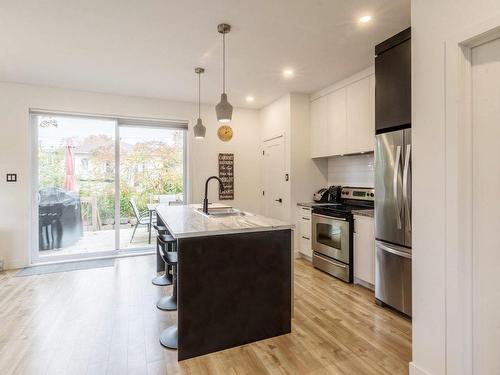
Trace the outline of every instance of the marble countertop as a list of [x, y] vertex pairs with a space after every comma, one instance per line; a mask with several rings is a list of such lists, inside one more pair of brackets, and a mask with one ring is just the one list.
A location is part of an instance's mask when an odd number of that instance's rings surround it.
[[374, 216], [374, 209], [363, 209], [359, 210], [353, 210], [352, 213], [354, 215], [371, 217], [372, 219]]
[[[201, 236], [242, 233], [275, 230], [292, 229], [293, 225], [279, 220], [244, 211], [244, 216], [207, 216], [198, 211], [199, 205], [169, 206], [165, 204], [159, 204], [156, 208], [156, 212], [161, 219], [175, 238], [183, 238]], [[212, 208], [217, 208], [216, 204], [209, 206]]]

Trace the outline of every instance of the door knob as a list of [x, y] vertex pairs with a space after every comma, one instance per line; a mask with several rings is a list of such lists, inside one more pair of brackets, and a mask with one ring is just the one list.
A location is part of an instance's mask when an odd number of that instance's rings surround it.
[[276, 202], [282, 203], [282, 199], [280, 197], [279, 199], [275, 199]]

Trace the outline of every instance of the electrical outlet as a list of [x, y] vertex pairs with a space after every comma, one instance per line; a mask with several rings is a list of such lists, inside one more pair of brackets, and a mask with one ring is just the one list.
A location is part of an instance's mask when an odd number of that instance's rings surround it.
[[6, 173], [6, 181], [9, 182], [17, 182], [17, 174], [12, 173], [8, 173], [7, 175]]

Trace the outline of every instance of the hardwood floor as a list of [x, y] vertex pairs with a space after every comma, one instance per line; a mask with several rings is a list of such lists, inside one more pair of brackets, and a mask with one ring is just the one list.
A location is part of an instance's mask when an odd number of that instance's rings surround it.
[[154, 304], [160, 296], [171, 292], [171, 287], [163, 288], [154, 286], [150, 283], [155, 267], [155, 256], [117, 259], [115, 267], [24, 277], [13, 277], [14, 272], [0, 273], [0, 374], [14, 374], [237, 374], [406, 374], [411, 356], [411, 323], [398, 315], [375, 305], [373, 293], [359, 286], [348, 285], [314, 269], [304, 260], [295, 260], [295, 315], [291, 334], [262, 341], [177, 363], [176, 351], [164, 350], [158, 342], [160, 332], [175, 321], [175, 313], [158, 311]]

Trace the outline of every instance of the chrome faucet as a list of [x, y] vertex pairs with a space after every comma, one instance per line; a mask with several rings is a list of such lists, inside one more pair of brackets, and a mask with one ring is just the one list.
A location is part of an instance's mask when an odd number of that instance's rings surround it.
[[224, 190], [224, 185], [222, 181], [219, 177], [215, 176], [211, 176], [206, 180], [205, 187], [204, 197], [203, 204], [203, 212], [208, 215], [208, 200], [207, 196], [208, 192], [208, 185], [209, 181], [213, 179], [217, 179], [219, 182], [219, 186], [220, 192], [223, 192]]

